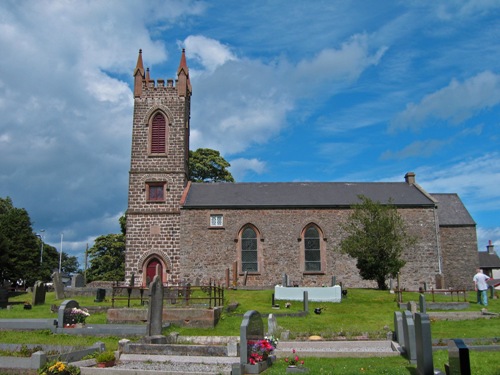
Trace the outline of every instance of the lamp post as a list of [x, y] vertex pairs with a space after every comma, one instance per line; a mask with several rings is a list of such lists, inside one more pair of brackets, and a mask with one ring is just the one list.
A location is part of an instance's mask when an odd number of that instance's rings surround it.
[[45, 232], [45, 230], [43, 229], [39, 231], [41, 232], [41, 234], [37, 234], [37, 237], [39, 237], [41, 242], [40, 249], [40, 266], [43, 262], [43, 232]]
[[61, 241], [60, 250], [59, 267], [59, 273], [61, 273], [62, 258], [63, 246], [63, 233], [61, 233]]

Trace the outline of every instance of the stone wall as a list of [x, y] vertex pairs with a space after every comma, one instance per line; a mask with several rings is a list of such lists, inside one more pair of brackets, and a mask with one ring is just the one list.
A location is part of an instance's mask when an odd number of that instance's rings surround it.
[[472, 281], [476, 268], [479, 267], [479, 258], [477, 246], [476, 231], [475, 226], [448, 226], [446, 227], [440, 227], [440, 239], [443, 264], [443, 271], [445, 278], [445, 288], [451, 288], [472, 290], [474, 285]]
[[[181, 211], [181, 251], [180, 258], [181, 278], [193, 282], [197, 279], [206, 284], [210, 278], [223, 282], [226, 268], [232, 269], [233, 262], [239, 261], [239, 232], [244, 225], [251, 223], [259, 231], [258, 252], [259, 272], [247, 276], [247, 286], [273, 286], [282, 283], [282, 273], [287, 272], [290, 282], [305, 286], [315, 286], [330, 285], [333, 276], [346, 287], [376, 287], [374, 282], [362, 280], [356, 267], [356, 261], [339, 251], [339, 245], [343, 235], [341, 225], [347, 218], [351, 211], [347, 209], [316, 209], [218, 210], [214, 211], [197, 209]], [[404, 258], [408, 261], [401, 273], [402, 287], [417, 288], [426, 282], [429, 287], [434, 285], [435, 275], [438, 271], [436, 226], [433, 209], [399, 209], [400, 214], [409, 225], [408, 231], [419, 238], [416, 245], [405, 251]], [[309, 223], [315, 223], [323, 231], [324, 261], [323, 272], [308, 273], [303, 271], [303, 265], [301, 253], [301, 232]], [[215, 213], [224, 215], [224, 228], [213, 228], [209, 226], [209, 216]], [[244, 274], [238, 271], [238, 285], [242, 285]]]

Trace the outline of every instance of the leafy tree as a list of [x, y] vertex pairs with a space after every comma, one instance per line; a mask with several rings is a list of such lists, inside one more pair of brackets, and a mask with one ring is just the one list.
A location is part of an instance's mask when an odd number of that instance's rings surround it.
[[126, 233], [126, 223], [127, 217], [126, 219], [126, 214], [124, 214], [119, 218], [119, 222], [122, 234], [125, 235]]
[[8, 280], [19, 283], [23, 285], [32, 285], [38, 279], [40, 271], [39, 258], [39, 247], [36, 235], [32, 232], [32, 224], [28, 212], [24, 209], [14, 207], [11, 199], [8, 197], [4, 199], [0, 197], [0, 246], [2, 250], [2, 261], [0, 264], [0, 276], [2, 280]]
[[87, 272], [87, 282], [98, 280], [107, 281], [120, 281], [124, 280], [125, 274], [125, 236], [122, 234], [110, 234], [106, 235], [102, 235], [95, 240], [94, 244], [88, 251], [90, 266]]
[[189, 151], [189, 180], [195, 182], [234, 182], [234, 178], [227, 169], [231, 165], [220, 155], [219, 151], [206, 148], [200, 148], [195, 151]]
[[416, 238], [407, 234], [406, 227], [395, 206], [391, 204], [383, 205], [364, 196], [359, 195], [360, 203], [353, 206], [353, 211], [345, 225], [343, 225], [343, 230], [347, 233], [347, 237], [342, 240], [340, 245], [341, 251], [357, 259], [357, 266], [363, 279], [376, 281], [379, 289], [387, 290], [386, 279], [390, 277], [395, 277], [406, 262], [401, 258], [404, 249], [416, 242]]

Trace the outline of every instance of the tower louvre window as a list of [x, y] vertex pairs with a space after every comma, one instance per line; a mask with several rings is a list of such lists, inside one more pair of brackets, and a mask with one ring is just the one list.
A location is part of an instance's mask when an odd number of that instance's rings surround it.
[[150, 152], [153, 154], [166, 154], [166, 146], [167, 130], [165, 118], [162, 114], [158, 113], [153, 117], [151, 125], [151, 141]]
[[150, 182], [152, 183], [147, 183], [147, 201], [152, 202], [160, 202], [165, 201], [165, 183], [163, 182]]

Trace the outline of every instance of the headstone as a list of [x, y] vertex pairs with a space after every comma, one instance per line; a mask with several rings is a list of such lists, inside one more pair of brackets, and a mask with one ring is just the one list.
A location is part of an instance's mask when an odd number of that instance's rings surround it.
[[303, 311], [307, 312], [309, 311], [308, 304], [308, 291], [304, 291], [303, 294]]
[[64, 291], [64, 286], [62, 282], [61, 274], [59, 272], [55, 271], [52, 275], [52, 279], [55, 292], [56, 299], [63, 299], [65, 298]]
[[416, 344], [417, 366], [417, 372], [421, 375], [434, 375], [434, 371], [432, 351], [432, 342], [430, 322], [429, 315], [422, 313], [415, 313], [415, 332]]
[[396, 311], [394, 314], [394, 321], [395, 339], [401, 347], [405, 347], [405, 340], [403, 324], [403, 315], [401, 311]]
[[288, 285], [288, 277], [286, 273], [283, 273], [282, 276], [282, 285], [283, 287], [287, 287]]
[[85, 286], [84, 276], [83, 275], [78, 273], [78, 274], [73, 275], [71, 283], [72, 288], [81, 288]]
[[80, 308], [79, 304], [77, 301], [73, 300], [64, 300], [59, 307], [58, 312], [58, 327], [62, 328], [69, 324], [73, 323], [69, 314], [70, 311], [74, 308]]
[[150, 343], [159, 344], [166, 343], [166, 337], [162, 335], [162, 325], [163, 303], [163, 285], [161, 281], [161, 275], [156, 274], [153, 279], [152, 283], [150, 285], [150, 297], [148, 309], [148, 313], [147, 334], [146, 340]]
[[425, 296], [424, 294], [420, 294], [419, 299], [419, 309], [421, 313], [426, 314], [426, 309], [427, 309]]
[[225, 275], [225, 288], [228, 289], [230, 285], [230, 272], [229, 268], [226, 268]]
[[41, 281], [40, 280], [35, 282], [32, 297], [32, 305], [43, 305], [45, 302], [46, 295], [46, 291], [45, 284]]
[[471, 375], [470, 361], [469, 354], [469, 349], [462, 339], [454, 339], [448, 341], [448, 350], [449, 362], [446, 366], [446, 375]]
[[415, 301], [409, 301], [407, 304], [407, 310], [411, 312], [412, 316], [414, 316], [417, 311], [417, 305]]
[[7, 289], [5, 288], [0, 288], [0, 308], [6, 308], [8, 305], [8, 299], [9, 293]]
[[233, 276], [233, 288], [236, 288], [237, 286], [238, 268], [238, 263], [236, 260], [234, 263], [233, 261], [233, 266], [232, 270]]
[[412, 363], [416, 363], [416, 352], [415, 329], [414, 322], [412, 313], [406, 309], [403, 314], [403, 323], [404, 339], [405, 345], [404, 343], [405, 354], [408, 360]]
[[98, 288], [96, 292], [96, 300], [95, 298], [94, 302], [103, 302], [105, 298], [106, 292], [106, 290], [101, 288]]
[[278, 327], [277, 321], [275, 315], [271, 313], [271, 314], [268, 315], [268, 335], [274, 335], [277, 333]]
[[248, 343], [264, 339], [263, 321], [260, 313], [254, 310], [250, 310], [245, 313], [240, 328], [240, 360], [239, 364], [234, 364], [232, 367], [232, 375], [239, 375], [253, 373], [259, 373], [267, 369], [267, 362], [261, 362], [256, 365], [250, 365], [249, 360], [251, 352], [251, 345]]
[[336, 276], [332, 276], [332, 281], [331, 285], [332, 287], [336, 285]]

